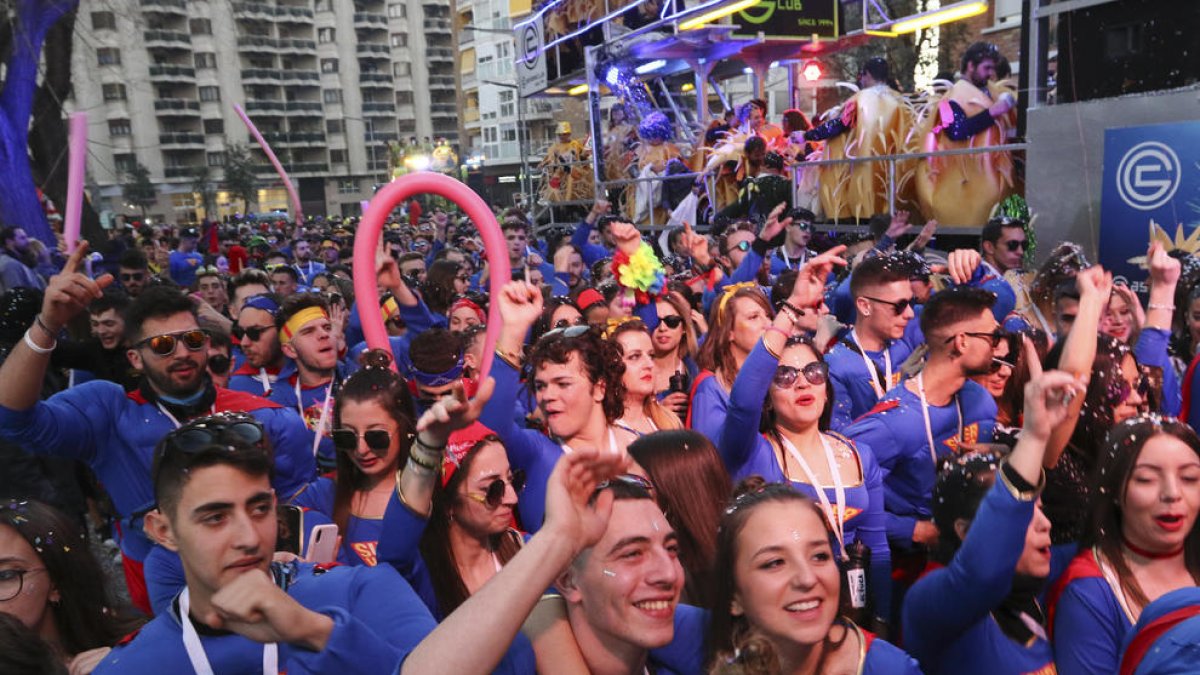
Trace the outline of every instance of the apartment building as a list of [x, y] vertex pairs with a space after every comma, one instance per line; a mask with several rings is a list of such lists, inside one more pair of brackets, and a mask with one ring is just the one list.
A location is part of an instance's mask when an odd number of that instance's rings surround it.
[[103, 0], [80, 8], [73, 52], [74, 109], [89, 112], [88, 187], [98, 209], [116, 214], [137, 214], [121, 197], [129, 172], [139, 163], [148, 168], [159, 195], [148, 216], [171, 223], [241, 212], [242, 200], [218, 188], [214, 213], [205, 214], [193, 190], [197, 173], [207, 166], [212, 183], [221, 187], [228, 142], [252, 147], [259, 190], [253, 212], [288, 208], [282, 183], [232, 107], [239, 103], [268, 141], [297, 186], [305, 213], [354, 215], [388, 174], [387, 143], [416, 136], [419, 141], [441, 137], [458, 144], [457, 83], [451, 0]]

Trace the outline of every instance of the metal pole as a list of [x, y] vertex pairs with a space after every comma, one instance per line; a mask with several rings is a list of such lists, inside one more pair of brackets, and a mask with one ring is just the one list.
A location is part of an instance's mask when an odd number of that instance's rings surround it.
[[517, 132], [518, 150], [521, 155], [522, 178], [521, 188], [524, 193], [525, 210], [527, 217], [531, 217], [533, 213], [532, 206], [531, 181], [526, 140], [528, 136], [524, 121], [525, 98], [518, 88], [514, 88], [516, 95], [517, 103], [518, 125]]
[[596, 47], [585, 47], [585, 71], [588, 87], [587, 95], [590, 130], [593, 141], [593, 174], [595, 195], [600, 196], [602, 188], [602, 179], [604, 175], [603, 158], [603, 130], [600, 115], [600, 96], [599, 85], [596, 75]]

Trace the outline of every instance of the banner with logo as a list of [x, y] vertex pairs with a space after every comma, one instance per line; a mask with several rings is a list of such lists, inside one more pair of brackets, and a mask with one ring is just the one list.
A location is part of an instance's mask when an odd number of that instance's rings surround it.
[[1104, 161], [1098, 261], [1120, 281], [1125, 280], [1135, 291], [1144, 292], [1148, 272], [1129, 260], [1145, 255], [1150, 239], [1151, 221], [1160, 226], [1172, 243], [1183, 242], [1185, 248], [1192, 246], [1185, 241], [1200, 225], [1200, 121], [1108, 129], [1105, 133]]
[[818, 39], [832, 40], [839, 38], [838, 0], [761, 0], [758, 4], [737, 13], [732, 22], [739, 27], [730, 35], [734, 37], [755, 38], [761, 33], [766, 39], [808, 41], [815, 35]]

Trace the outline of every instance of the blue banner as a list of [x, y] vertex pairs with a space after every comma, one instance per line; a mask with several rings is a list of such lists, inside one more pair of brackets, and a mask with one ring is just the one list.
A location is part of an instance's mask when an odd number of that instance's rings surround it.
[[1157, 223], [1172, 241], [1189, 235], [1200, 226], [1200, 121], [1108, 129], [1105, 133], [1104, 166], [1099, 243], [1099, 261], [1118, 281], [1125, 280], [1135, 291], [1146, 292], [1147, 271], [1128, 261], [1132, 258], [1144, 256], [1150, 240], [1150, 221]]

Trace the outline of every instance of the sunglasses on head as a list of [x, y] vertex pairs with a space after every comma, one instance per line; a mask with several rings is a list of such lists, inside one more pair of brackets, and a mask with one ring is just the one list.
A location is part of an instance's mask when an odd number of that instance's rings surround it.
[[784, 365], [778, 366], [772, 380], [773, 386], [780, 389], [793, 389], [801, 374], [810, 385], [819, 386], [826, 384], [828, 374], [828, 365], [822, 362], [814, 361], [801, 368]]
[[512, 471], [511, 477], [507, 480], [498, 478], [490, 482], [483, 493], [465, 492], [467, 497], [482, 504], [493, 510], [501, 505], [506, 492], [506, 486], [511, 485], [515, 493], [519, 495], [522, 491], [526, 482], [526, 477], [523, 470], [519, 469]]
[[[988, 340], [994, 350], [1009, 334], [1000, 326], [998, 326], [990, 332], [976, 332], [964, 331], [959, 334]], [[949, 337], [943, 342], [948, 343], [955, 339], [957, 334]]]
[[234, 337], [240, 341], [244, 336], [248, 336], [251, 340], [257, 342], [266, 331], [276, 328], [274, 325], [258, 326], [243, 327], [235, 323], [231, 330]]
[[145, 273], [141, 272], [134, 273], [122, 273], [119, 275], [122, 282], [126, 282], [133, 281], [139, 282], [144, 279]]
[[229, 370], [231, 363], [230, 357], [220, 354], [209, 356], [208, 363], [208, 369], [215, 375], [223, 375]]
[[[265, 434], [261, 425], [255, 418], [245, 413], [223, 413], [203, 420], [191, 423], [171, 432], [164, 438], [162, 452], [163, 458], [169, 453], [193, 455], [212, 449], [224, 449], [231, 453], [243, 451], [247, 445], [261, 451], [266, 451]], [[162, 464], [161, 459], [155, 463], [157, 467]], [[157, 484], [158, 475], [152, 477]]]
[[668, 316], [660, 317], [660, 321], [672, 330], [680, 328], [683, 324], [683, 317], [676, 315], [672, 315]]
[[587, 334], [591, 329], [590, 325], [582, 324], [552, 329], [544, 334], [541, 339], [544, 340], [548, 338], [553, 339], [560, 338], [575, 338]]
[[1010, 240], [1006, 242], [1006, 247], [1008, 251], [1013, 252], [1019, 250], [1025, 250], [1027, 247], [1027, 242], [1023, 240]]
[[598, 484], [595, 491], [598, 492], [611, 487], [618, 483], [643, 489], [653, 497], [656, 493], [656, 489], [653, 483], [648, 479], [642, 476], [635, 474], [622, 474], [613, 477]]
[[892, 302], [869, 296], [864, 296], [867, 300], [890, 306], [897, 316], [901, 315], [910, 307], [915, 307], [920, 301], [916, 297], [901, 300], [896, 302]]
[[148, 347], [155, 354], [161, 356], [168, 356], [175, 352], [178, 343], [182, 342], [189, 351], [199, 351], [207, 345], [209, 338], [208, 334], [202, 329], [192, 329], [190, 330], [148, 337], [138, 342], [134, 348]]
[[[373, 429], [362, 432], [361, 437], [373, 454], [381, 457], [385, 454], [391, 443], [391, 435], [389, 431], [381, 429]], [[352, 453], [357, 449], [360, 434], [351, 429], [344, 428], [331, 430], [331, 437], [336, 449], [348, 453]]]
[[561, 319], [555, 322], [553, 328], [556, 330], [568, 328], [574, 326], [583, 326], [587, 325], [585, 319], [581, 316], [573, 322], [566, 319]]

